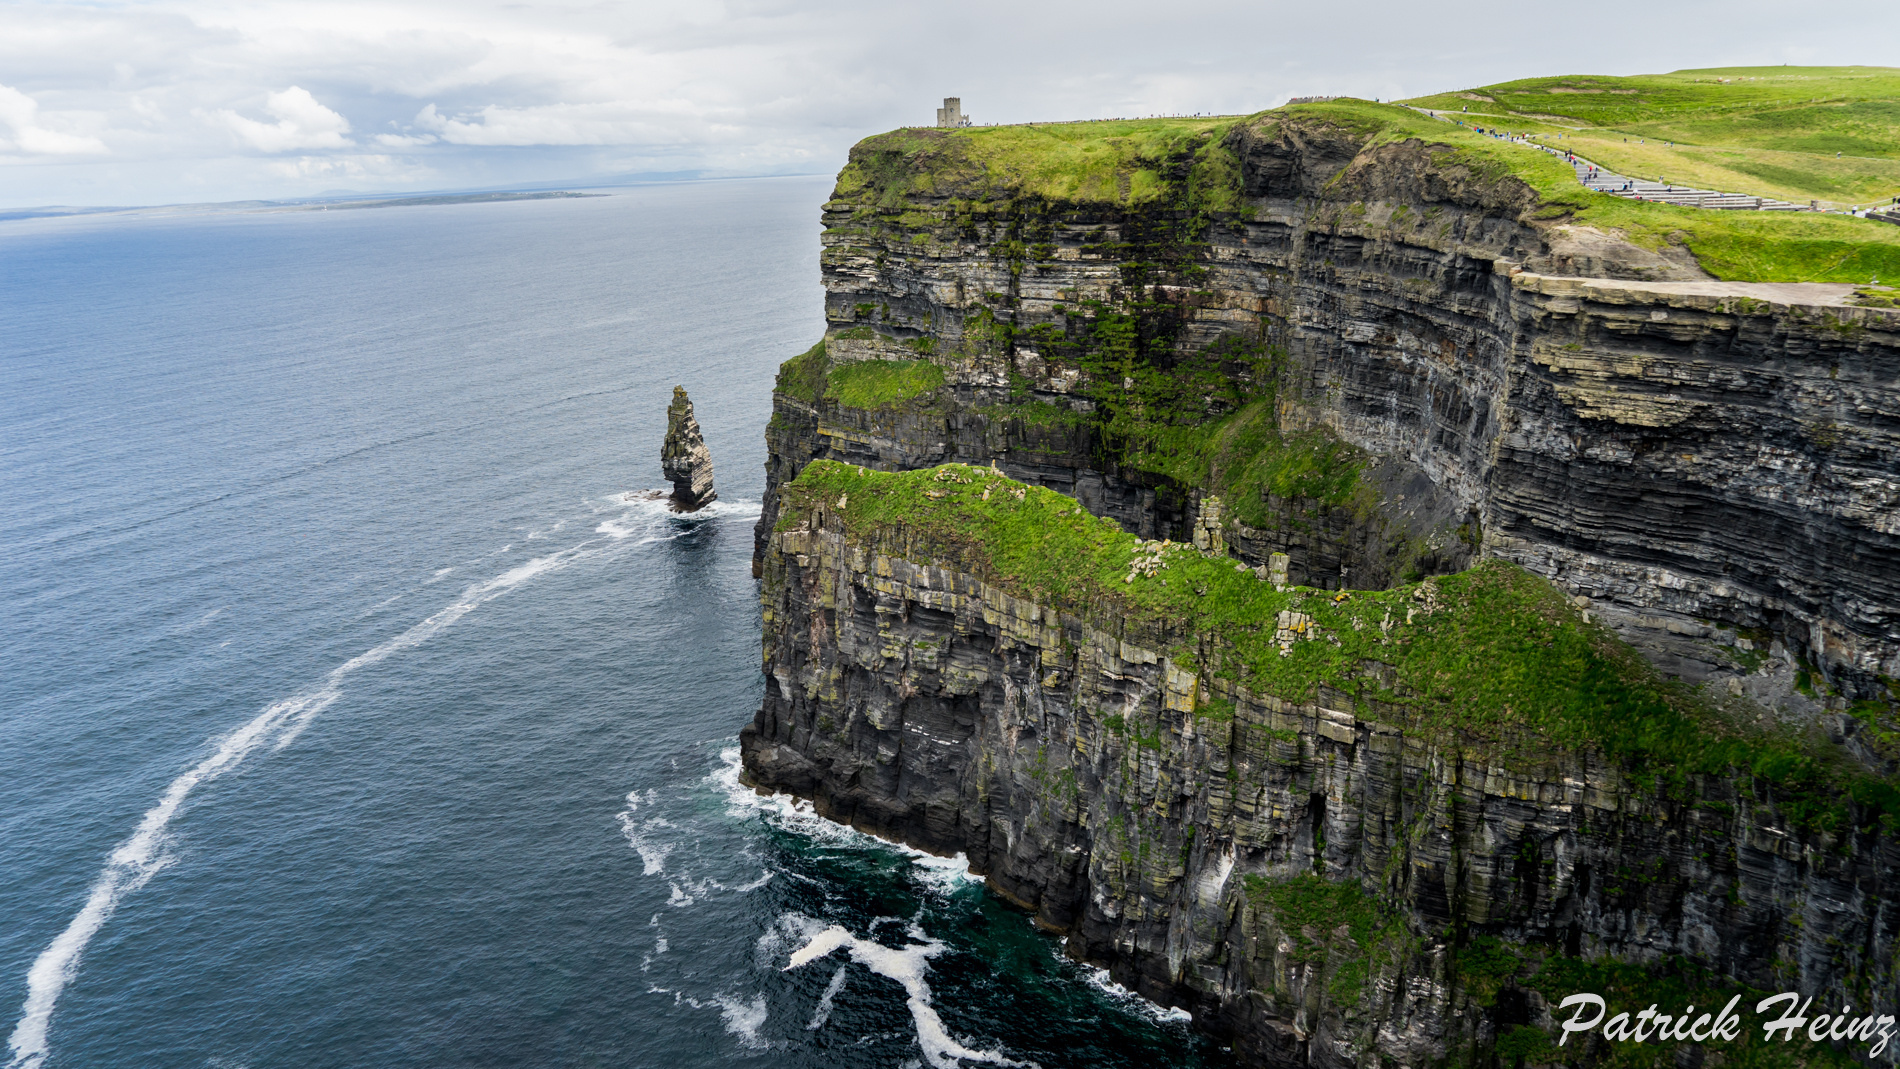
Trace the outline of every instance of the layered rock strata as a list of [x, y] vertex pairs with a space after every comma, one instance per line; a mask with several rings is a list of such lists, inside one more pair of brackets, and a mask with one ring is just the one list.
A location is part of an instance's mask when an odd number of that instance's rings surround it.
[[[1553, 976], [1666, 975], [1884, 1008], [1897, 1003], [1894, 834], [1861, 799], [1826, 821], [1748, 762], [1674, 786], [1589, 744], [1435, 728], [1422, 712], [1321, 688], [1298, 700], [1241, 684], [1219, 636], [1133, 620], [1107, 605], [1057, 608], [894, 519], [869, 531], [807, 501], [782, 516], [791, 483], [816, 459], [894, 472], [964, 461], [1063, 493], [1142, 538], [1184, 541], [1279, 588], [1380, 590], [1489, 560], [1511, 562], [1561, 589], [1570, 614], [1607, 624], [1727, 716], [1708, 722], [1711, 745], [1750, 724], [1774, 724], [1811, 742], [1820, 764], [1891, 777], [1900, 754], [1900, 312], [1854, 306], [1852, 286], [1717, 282], [1667, 239], [1655, 249], [1554, 216], [1531, 188], [1440, 145], [1377, 139], [1347, 122], [1289, 112], [1232, 125], [1143, 162], [1149, 195], [1052, 193], [944, 131], [892, 134], [860, 144], [825, 210], [826, 342], [780, 375], [754, 568], [763, 580], [767, 697], [741, 741], [750, 782], [812, 798], [823, 814], [936, 851], [964, 851], [993, 887], [1150, 998], [1187, 1007], [1249, 1065], [1626, 1064], [1601, 1043], [1559, 1058], [1522, 1026], [1549, 1026]], [[857, 366], [896, 370], [931, 362], [944, 385], [921, 393], [832, 389]], [[1315, 634], [1291, 608], [1249, 623], [1294, 646]], [[1681, 1047], [1671, 1054], [1682, 1069], [1719, 1057], [1825, 1059]]]
[[[1338, 692], [1295, 703], [1248, 690], [1220, 672], [1222, 637], [1131, 624], [1125, 615], [1061, 613], [948, 561], [899, 527], [852, 534], [821, 505], [788, 517], [763, 556], [766, 700], [741, 738], [748, 781], [810, 798], [826, 816], [937, 852], [963, 851], [992, 888], [1067, 937], [1067, 950], [1158, 1002], [1186, 1007], [1246, 1065], [1397, 1066], [1486, 1063], [1515, 1025], [1552, 1026], [1550, 993], [1515, 980], [1546, 958], [1688, 963], [1716, 986], [1790, 991], [1894, 1013], [1900, 917], [1893, 898], [1900, 843], [1859, 809], [1836, 833], [1801, 829], [1763, 781], [1703, 775], [1674, 797], [1646, 787], [1597, 753], [1529, 741], [1540, 761], [1507, 765], [1494, 758], [1499, 740], [1420, 734]], [[1346, 913], [1301, 914], [1295, 891], [1335, 903], [1375, 898], [1398, 910], [1357, 926]], [[1482, 936], [1502, 940], [1510, 968], [1471, 964]], [[1589, 1064], [1611, 1052], [1600, 1042], [1560, 1057]], [[1682, 1043], [1675, 1064], [1701, 1064], [1705, 1050]]]
[[[1811, 669], [1846, 699], [1884, 698], [1900, 670], [1900, 312], [1851, 306], [1849, 286], [1727, 283], [1707, 279], [1681, 247], [1648, 250], [1609, 234], [1539, 218], [1535, 193], [1513, 178], [1486, 177], [1419, 141], [1378, 144], [1328, 122], [1286, 117], [1233, 126], [1217, 147], [1231, 163], [1232, 207], [1196, 209], [1185, 177], [1178, 193], [1140, 204], [1019, 198], [933, 173], [951, 151], [899, 153], [877, 138], [860, 145], [825, 214], [824, 261], [830, 361], [931, 359], [949, 379], [932, 397], [869, 411], [818, 398], [777, 397], [767, 473], [773, 488], [817, 457], [893, 470], [963, 459], [1062, 491], [1139, 534], [1190, 539], [1206, 490], [1129, 453], [1103, 421], [1100, 341], [1123, 316], [1135, 329], [1133, 359], [1164, 372], [1240, 344], [1272, 355], [1269, 369], [1229, 361], [1220, 371], [1240, 388], [1271, 390], [1279, 432], [1335, 437], [1364, 454], [1359, 495], [1343, 503], [1260, 492], [1254, 509], [1226, 501], [1224, 544], [1249, 564], [1285, 551], [1295, 583], [1371, 589], [1493, 555], [1516, 561], [1587, 599], [1662, 665], [1692, 680], [1760, 690], [1790, 717], [1824, 719], [1828, 700], [1749, 678], [1771, 650], [1783, 683]], [[1184, 176], [1216, 150], [1204, 144], [1161, 168]], [[1210, 394], [1202, 416], [1215, 421], [1229, 412]], [[760, 546], [775, 512], [769, 488]]]
[[661, 455], [663, 475], [674, 485], [670, 500], [674, 511], [694, 513], [717, 498], [713, 485], [713, 465], [687, 393], [683, 386], [676, 386], [672, 401], [668, 408], [668, 424]]

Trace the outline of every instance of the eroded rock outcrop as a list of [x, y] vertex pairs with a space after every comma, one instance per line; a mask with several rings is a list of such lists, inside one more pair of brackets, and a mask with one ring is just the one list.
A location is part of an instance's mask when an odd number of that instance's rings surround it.
[[670, 500], [675, 511], [694, 513], [717, 498], [713, 485], [713, 465], [689, 398], [683, 386], [676, 386], [672, 402], [668, 408], [668, 425], [661, 453], [663, 475], [674, 484]]

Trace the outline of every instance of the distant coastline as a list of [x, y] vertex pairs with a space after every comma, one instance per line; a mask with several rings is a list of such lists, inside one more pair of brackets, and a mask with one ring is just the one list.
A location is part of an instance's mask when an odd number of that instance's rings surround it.
[[243, 211], [255, 212], [322, 211], [405, 206], [438, 205], [553, 199], [604, 197], [613, 194], [566, 191], [518, 191], [432, 194], [343, 199], [320, 199], [285, 201], [243, 201], [176, 205], [87, 207], [51, 206], [0, 211], [0, 222], [113, 214], [170, 214]]
[[605, 193], [587, 193], [567, 191], [545, 191], [541, 192], [499, 192], [399, 197], [371, 200], [284, 205], [273, 210], [309, 211], [314, 210], [340, 210], [428, 205], [440, 205], [508, 201], [598, 197], [611, 196]]

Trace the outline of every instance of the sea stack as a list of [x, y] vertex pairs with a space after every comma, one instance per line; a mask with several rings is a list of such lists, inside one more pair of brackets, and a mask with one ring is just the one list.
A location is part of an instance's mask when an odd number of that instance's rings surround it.
[[694, 414], [693, 406], [683, 386], [676, 386], [673, 399], [668, 409], [668, 427], [662, 449], [662, 468], [664, 476], [674, 484], [670, 500], [675, 511], [695, 512], [716, 499], [713, 483], [713, 465]]

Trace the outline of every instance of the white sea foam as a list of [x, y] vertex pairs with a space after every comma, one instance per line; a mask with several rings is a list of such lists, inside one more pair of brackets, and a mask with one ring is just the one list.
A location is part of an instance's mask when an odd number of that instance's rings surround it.
[[1192, 1022], [1192, 1015], [1184, 1009], [1162, 1006], [1113, 981], [1107, 969], [1082, 964], [1079, 968], [1085, 980], [1123, 1008], [1161, 1023]]
[[624, 836], [643, 860], [643, 875], [663, 874], [666, 858], [675, 850], [675, 844], [658, 842], [655, 833], [676, 827], [664, 818], [652, 817], [637, 822], [634, 814], [640, 803], [640, 792], [636, 790], [627, 795], [627, 809], [616, 815]]
[[730, 811], [739, 817], [759, 813], [779, 828], [812, 839], [851, 847], [876, 847], [894, 851], [909, 858], [921, 882], [932, 889], [946, 894], [964, 886], [984, 883], [984, 878], [970, 872], [967, 856], [960, 852], [945, 858], [904, 844], [870, 835], [818, 815], [810, 802], [784, 793], [761, 794], [739, 782], [741, 772], [740, 749], [730, 746], [720, 752], [721, 765], [708, 775], [707, 781], [727, 797]]
[[807, 1030], [816, 1030], [822, 1027], [829, 1018], [836, 996], [842, 991], [847, 978], [848, 966], [840, 965], [825, 989], [810, 1021], [807, 1025]]
[[914, 941], [896, 949], [855, 935], [843, 926], [834, 925], [813, 934], [804, 946], [793, 952], [784, 968], [786, 972], [827, 956], [840, 949], [848, 949], [851, 959], [880, 975], [895, 980], [904, 987], [924, 1061], [935, 1069], [959, 1069], [959, 1062], [968, 1061], [1007, 1066], [1035, 1066], [1031, 1062], [1013, 1060], [996, 1050], [974, 1050], [949, 1034], [930, 1001], [930, 991], [925, 981], [929, 959], [944, 951], [945, 943], [927, 937], [913, 924], [907, 933]]
[[760, 876], [754, 880], [734, 887], [722, 888], [738, 893], [747, 893], [765, 886], [773, 878], [775, 874], [769, 871], [762, 871]]
[[757, 994], [748, 1002], [741, 1002], [735, 998], [723, 995], [715, 996], [712, 1002], [720, 1007], [726, 1030], [739, 1038], [742, 1046], [753, 1049], [759, 1049], [771, 1045], [758, 1034], [768, 1015], [767, 1003], [763, 994]]
[[964, 886], [984, 884], [984, 878], [970, 871], [968, 858], [962, 851], [945, 858], [899, 844], [889, 844], [909, 856], [923, 883], [939, 892], [950, 893]]
[[216, 740], [214, 752], [172, 781], [158, 803], [146, 812], [133, 835], [112, 852], [77, 916], [38, 956], [29, 969], [22, 1015], [8, 1041], [11, 1057], [7, 1069], [39, 1069], [49, 1053], [48, 1032], [54, 1008], [65, 985], [76, 975], [84, 949], [126, 896], [136, 891], [172, 860], [165, 850], [168, 826], [194, 788], [234, 768], [262, 745], [278, 751], [294, 740], [316, 715], [342, 697], [341, 682], [356, 670], [423, 643], [477, 607], [528, 580], [597, 552], [584, 543], [557, 553], [527, 561], [486, 582], [468, 586], [454, 602], [400, 634], [331, 670], [317, 687], [271, 704], [239, 729]]
[[[626, 808], [616, 815], [624, 837], [639, 855], [643, 864], [643, 876], [668, 875], [666, 868], [669, 859], [682, 843], [666, 840], [667, 836], [681, 834], [680, 826], [663, 817], [655, 815], [641, 816], [643, 809], [650, 813], [658, 803], [657, 789], [648, 787], [644, 792], [638, 789], [628, 793], [625, 798]], [[713, 892], [747, 893], [761, 888], [773, 878], [774, 873], [763, 869], [757, 877], [742, 884], [730, 885], [713, 878], [693, 879], [690, 874], [676, 871], [668, 877], [673, 896], [668, 904], [677, 906], [690, 905], [698, 898]]]
[[[617, 504], [617, 515], [601, 520], [594, 529], [595, 533], [604, 534], [617, 540], [637, 538], [636, 546], [673, 540], [693, 531], [693, 526], [670, 521], [685, 518], [673, 513], [664, 501], [638, 498], [631, 498]], [[711, 514], [703, 510], [690, 518], [696, 520]]]

